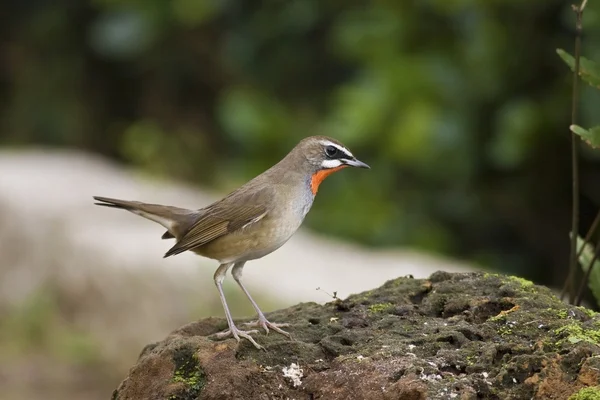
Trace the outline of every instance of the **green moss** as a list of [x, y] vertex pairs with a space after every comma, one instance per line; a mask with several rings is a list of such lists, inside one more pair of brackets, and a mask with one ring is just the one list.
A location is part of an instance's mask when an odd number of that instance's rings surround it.
[[388, 311], [389, 309], [393, 307], [393, 304], [389, 303], [379, 303], [377, 304], [373, 304], [368, 307], [368, 311], [371, 313], [380, 313]]
[[499, 328], [498, 331], [499, 334], [504, 337], [505, 336], [511, 335], [513, 332], [511, 328], [507, 326], [503, 326]]
[[173, 378], [173, 382], [179, 382], [184, 383], [194, 390], [199, 391], [204, 386], [205, 382], [205, 377], [201, 370], [198, 368], [191, 374], [187, 374], [179, 370], [176, 371]]
[[488, 322], [496, 322], [505, 321], [507, 315], [504, 313], [500, 313], [496, 315], [488, 318], [487, 321]]
[[595, 386], [597, 387], [590, 387], [584, 388], [580, 390], [576, 393], [570, 396], [568, 400], [600, 400], [600, 386]]
[[[565, 319], [569, 318], [569, 310], [566, 308], [557, 308], [549, 307], [544, 310], [544, 311], [548, 313], [549, 317], [556, 317], [560, 319]], [[587, 312], [585, 313], [589, 315]]]
[[534, 283], [526, 279], [515, 276], [508, 276], [507, 278], [512, 281], [516, 283], [517, 283], [524, 288], [530, 288], [534, 286]]
[[184, 387], [177, 393], [170, 396], [169, 400], [180, 400], [197, 399], [206, 383], [206, 377], [200, 366], [196, 355], [191, 347], [184, 347], [177, 350], [174, 355], [173, 360], [175, 364], [175, 369], [172, 382], [177, 383], [183, 383]]
[[594, 317], [597, 313], [594, 311], [584, 307], [580, 306], [576, 307], [576, 308], [584, 313], [589, 317]]
[[493, 273], [483, 273], [483, 277], [487, 279], [494, 278], [498, 278], [503, 282], [507, 284], [513, 283], [519, 286], [520, 288], [529, 292], [534, 290], [534, 283], [526, 279], [520, 277], [509, 275], [505, 275]]
[[490, 278], [494, 277], [495, 278], [503, 277], [504, 276], [496, 273], [492, 273], [486, 272], [484, 273], [483, 274], [483, 278], [487, 279]]
[[567, 336], [561, 340], [556, 344], [561, 344], [566, 341], [573, 344], [583, 341], [595, 344], [600, 344], [600, 329], [584, 329], [579, 325], [575, 323], [571, 323], [555, 330], [554, 331], [555, 334], [561, 336]]

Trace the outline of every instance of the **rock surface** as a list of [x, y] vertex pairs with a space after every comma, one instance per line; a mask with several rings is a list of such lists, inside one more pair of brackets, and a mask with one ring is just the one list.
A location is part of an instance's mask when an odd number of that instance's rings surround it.
[[593, 392], [600, 383], [600, 315], [583, 308], [565, 305], [547, 289], [517, 278], [481, 273], [457, 273], [436, 272], [427, 279], [400, 278], [389, 281], [379, 288], [325, 304], [305, 303], [268, 314], [270, 321], [291, 323], [292, 341], [275, 333], [254, 335], [267, 351], [259, 351], [243, 339], [239, 344], [232, 339], [217, 342], [209, 336], [227, 327], [224, 320], [212, 318], [188, 324], [173, 332], [164, 341], [146, 346], [128, 376], [113, 393], [113, 400], [168, 399], [172, 400], [211, 399], [386, 399], [567, 399], [578, 391]]

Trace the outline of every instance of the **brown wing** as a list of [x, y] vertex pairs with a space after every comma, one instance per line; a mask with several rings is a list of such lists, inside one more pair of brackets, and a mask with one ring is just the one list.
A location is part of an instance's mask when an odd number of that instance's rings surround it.
[[243, 227], [248, 224], [256, 222], [264, 217], [267, 213], [267, 209], [264, 203], [265, 198], [257, 193], [250, 195], [245, 195], [239, 194], [233, 198], [229, 196], [222, 200], [204, 209], [204, 213], [193, 223], [187, 231], [170, 250], [166, 253], [164, 257], [178, 254], [206, 244], [226, 234], [231, 233]]

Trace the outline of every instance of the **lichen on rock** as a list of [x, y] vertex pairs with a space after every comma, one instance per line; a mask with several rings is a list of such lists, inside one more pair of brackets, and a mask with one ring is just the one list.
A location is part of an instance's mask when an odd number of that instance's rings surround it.
[[[325, 304], [304, 303], [268, 314], [270, 320], [289, 323], [293, 341], [276, 334], [255, 336], [267, 351], [258, 351], [248, 341], [215, 340], [210, 336], [225, 327], [224, 319], [210, 318], [183, 326], [158, 343], [147, 346], [128, 376], [114, 392], [113, 400], [158, 399], [352, 399], [566, 399], [600, 384], [600, 315], [578, 307], [568, 306], [555, 297], [550, 290], [519, 278], [483, 273], [454, 274], [438, 272], [425, 279], [400, 278], [389, 281], [379, 288]], [[303, 372], [300, 379], [290, 379], [291, 365]]]
[[570, 397], [569, 396], [569, 400], [596, 400], [600, 399], [600, 387], [588, 387], [582, 389]]

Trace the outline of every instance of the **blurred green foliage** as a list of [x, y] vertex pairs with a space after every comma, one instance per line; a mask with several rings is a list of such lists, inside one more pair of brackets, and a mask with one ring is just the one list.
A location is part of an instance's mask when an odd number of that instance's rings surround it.
[[[561, 49], [557, 49], [558, 54], [574, 72], [577, 69], [578, 74], [584, 82], [588, 83], [592, 87], [600, 89], [600, 65], [595, 62], [584, 57], [579, 56], [579, 65], [576, 66], [575, 58], [568, 53]], [[571, 131], [581, 137], [581, 139], [593, 148], [597, 148], [600, 147], [600, 126], [597, 126], [587, 129], [575, 124], [570, 126]]]
[[92, 364], [102, 360], [98, 343], [90, 334], [74, 327], [71, 322], [65, 319], [65, 313], [60, 311], [58, 303], [53, 291], [44, 287], [35, 293], [20, 305], [10, 310], [0, 321], [0, 352], [5, 357], [19, 357], [32, 354], [49, 353], [64, 361], [79, 364]]
[[[3, 7], [11, 16], [1, 27], [3, 65], [0, 69], [1, 143], [14, 146], [36, 144], [78, 147], [98, 152], [164, 176], [204, 184], [227, 192], [275, 163], [303, 136], [322, 133], [338, 138], [373, 167], [366, 173], [345, 172], [327, 181], [307, 221], [309, 227], [370, 245], [387, 246], [409, 245], [466, 258], [545, 281], [559, 280], [567, 259], [570, 178], [568, 143], [570, 76], [554, 49], [572, 47], [573, 16], [568, 2], [557, 0], [421, 0], [417, 1], [305, 0], [247, 2], [240, 0], [98, 0], [80, 1], [8, 0]], [[598, 2], [589, 2], [584, 19], [584, 54], [592, 58], [600, 52]], [[598, 98], [585, 92], [584, 122], [598, 112]], [[588, 154], [584, 161], [593, 178], [598, 165], [597, 155]], [[600, 203], [600, 194], [592, 188], [584, 193], [589, 203]]]

